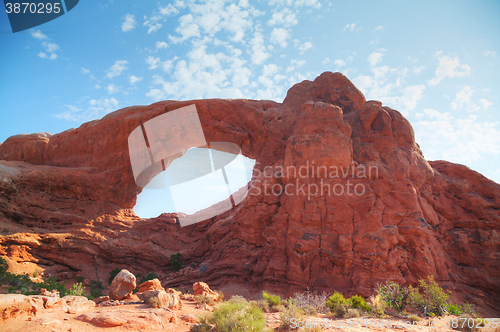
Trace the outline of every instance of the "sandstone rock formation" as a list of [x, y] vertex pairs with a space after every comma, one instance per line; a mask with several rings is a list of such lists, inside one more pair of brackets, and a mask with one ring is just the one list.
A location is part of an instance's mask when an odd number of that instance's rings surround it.
[[[293, 86], [282, 103], [252, 100], [227, 100], [163, 101], [147, 106], [127, 107], [73, 129], [55, 135], [35, 134], [11, 137], [0, 145], [0, 251], [13, 270], [20, 263], [29, 264], [64, 279], [83, 274], [87, 279], [104, 280], [115, 267], [126, 268], [135, 273], [157, 272], [166, 287], [190, 284], [201, 279], [223, 291], [268, 289], [286, 295], [305, 288], [370, 295], [377, 283], [393, 280], [402, 284], [412, 284], [432, 274], [441, 285], [456, 292], [456, 301], [473, 301], [493, 316], [500, 314], [500, 185], [464, 166], [442, 161], [427, 162], [415, 140], [412, 126], [400, 113], [375, 101], [366, 101], [362, 93], [342, 74], [325, 72], [313, 81], [304, 81]], [[181, 228], [174, 213], [146, 220], [138, 217], [131, 210], [141, 189], [134, 182], [128, 152], [127, 140], [129, 133], [142, 123], [162, 113], [195, 103], [207, 141], [236, 143], [244, 155], [258, 162], [250, 186], [253, 193], [235, 208], [209, 220]], [[182, 269], [174, 274], [169, 271], [169, 257], [180, 252], [185, 266], [197, 266], [194, 270]], [[306, 177], [279, 173], [294, 167], [317, 172]], [[319, 176], [317, 166], [335, 167], [338, 172], [330, 177]], [[325, 192], [313, 196], [307, 189], [324, 188]]]
[[139, 297], [144, 303], [149, 304], [150, 299], [153, 298], [157, 299], [159, 303], [158, 302], [159, 307], [165, 307], [170, 309], [174, 309], [178, 310], [182, 308], [182, 303], [178, 293], [176, 293], [175, 290], [170, 291], [158, 290], [149, 290], [141, 293], [137, 293]]
[[152, 290], [160, 290], [164, 291], [165, 290], [161, 285], [160, 281], [156, 278], [155, 279], [149, 280], [145, 282], [140, 284], [138, 288], [138, 292], [141, 293], [145, 291]]

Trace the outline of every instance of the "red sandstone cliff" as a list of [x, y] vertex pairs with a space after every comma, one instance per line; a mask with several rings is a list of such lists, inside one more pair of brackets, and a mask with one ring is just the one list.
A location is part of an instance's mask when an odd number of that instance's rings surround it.
[[[11, 264], [29, 262], [58, 273], [61, 278], [84, 274], [89, 279], [105, 279], [114, 267], [127, 268], [134, 272], [156, 271], [171, 286], [202, 279], [223, 290], [233, 284], [256, 290], [265, 288], [289, 295], [298, 289], [337, 290], [368, 296], [376, 284], [389, 279], [407, 285], [432, 274], [442, 286], [454, 290], [458, 300], [478, 302], [489, 313], [499, 315], [500, 302], [500, 185], [464, 166], [441, 161], [427, 162], [415, 141], [412, 126], [400, 113], [374, 101], [366, 102], [362, 93], [342, 74], [326, 72], [312, 82], [306, 81], [292, 86], [282, 104], [270, 101], [228, 100], [163, 101], [147, 106], [128, 107], [109, 114], [103, 118], [53, 136], [45, 133], [13, 136], [0, 145], [0, 254], [8, 257]], [[207, 141], [238, 143], [243, 154], [259, 163], [251, 186], [262, 189], [260, 195], [250, 195], [237, 207], [207, 221], [181, 228], [173, 214], [147, 220], [138, 218], [131, 209], [140, 190], [133, 180], [127, 144], [128, 134], [141, 123], [163, 113], [192, 103], [196, 104]], [[297, 179], [289, 176], [266, 177], [262, 172], [265, 166], [277, 173], [281, 168], [311, 165], [321, 165], [360, 171], [371, 167], [379, 172], [363, 177]], [[364, 195], [309, 195], [294, 191], [291, 195], [264, 195], [264, 189], [276, 184], [280, 186], [320, 185], [322, 180], [330, 186], [363, 185]], [[185, 269], [175, 274], [168, 270], [170, 254], [182, 252]]]

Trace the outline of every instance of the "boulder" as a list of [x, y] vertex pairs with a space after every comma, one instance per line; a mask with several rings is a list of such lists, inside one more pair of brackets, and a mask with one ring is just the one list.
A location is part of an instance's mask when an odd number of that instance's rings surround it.
[[194, 296], [201, 295], [212, 297], [216, 302], [219, 298], [219, 294], [209, 288], [209, 287], [206, 283], [202, 282], [197, 282], [193, 284], [193, 290]]
[[149, 280], [139, 285], [139, 290], [137, 291], [142, 293], [142, 292], [150, 290], [165, 290], [161, 285], [159, 279], [155, 278], [156, 279]]
[[24, 314], [32, 314], [32, 305], [30, 302], [29, 297], [24, 295], [18, 294], [0, 294], [0, 314], [2, 319], [6, 320], [10, 318], [14, 318], [19, 315]]
[[115, 277], [112, 282], [109, 291], [109, 296], [111, 300], [120, 300], [126, 298], [130, 294], [131, 294], [136, 287], [136, 279], [134, 275], [125, 269], [119, 272]]

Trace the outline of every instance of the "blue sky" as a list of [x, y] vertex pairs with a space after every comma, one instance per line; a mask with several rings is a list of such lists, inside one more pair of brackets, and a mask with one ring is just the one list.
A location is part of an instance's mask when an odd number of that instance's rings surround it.
[[340, 71], [355, 83], [369, 99], [375, 99], [403, 113], [413, 125], [418, 141], [427, 160], [443, 159], [464, 164], [500, 183], [500, 118], [499, 113], [500, 1], [324, 1], [318, 0], [222, 1], [82, 1], [70, 12], [52, 21], [30, 30], [12, 34], [5, 11], [0, 14], [0, 61], [1, 85], [0, 142], [15, 134], [47, 131], [57, 133], [126, 106], [152, 103], [162, 99], [227, 98], [249, 98], [282, 101], [291, 85], [306, 79], [312, 80], [324, 71]]

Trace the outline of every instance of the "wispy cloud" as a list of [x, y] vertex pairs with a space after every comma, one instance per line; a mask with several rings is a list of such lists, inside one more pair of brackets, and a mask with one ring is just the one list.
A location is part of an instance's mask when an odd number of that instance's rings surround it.
[[460, 64], [459, 58], [457, 57], [452, 58], [448, 56], [441, 56], [443, 52], [439, 52], [434, 56], [438, 57], [439, 64], [435, 72], [436, 77], [428, 81], [428, 85], [436, 85], [441, 82], [444, 78], [448, 77], [452, 78], [465, 76], [470, 75], [471, 67], [466, 64]]
[[123, 32], [127, 32], [132, 30], [135, 28], [136, 24], [135, 16], [131, 14], [126, 14], [124, 18], [124, 20], [121, 26], [121, 28]]
[[112, 78], [121, 75], [121, 74], [124, 70], [128, 69], [126, 65], [128, 64], [128, 61], [124, 60], [118, 60], [107, 70], [107, 74], [106, 77], [108, 78]]

